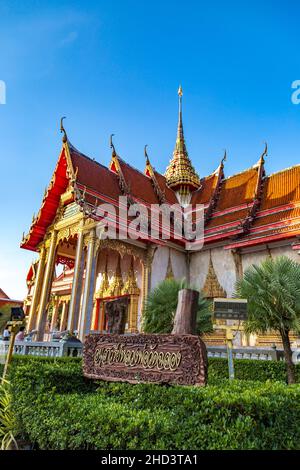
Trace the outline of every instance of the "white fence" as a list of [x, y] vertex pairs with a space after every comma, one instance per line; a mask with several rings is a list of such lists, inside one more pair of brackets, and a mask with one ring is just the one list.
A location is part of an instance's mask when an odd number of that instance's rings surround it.
[[[79, 341], [61, 341], [38, 342], [34, 341], [16, 341], [14, 347], [14, 353], [20, 355], [26, 355], [48, 357], [61, 357], [65, 356], [74, 357], [82, 357], [82, 343]], [[7, 354], [9, 345], [9, 341], [0, 340], [0, 354], [3, 358]]]
[[[14, 347], [14, 353], [20, 355], [26, 355], [48, 357], [81, 357], [83, 345], [80, 341], [64, 340], [58, 341], [39, 342], [33, 341], [16, 341]], [[253, 359], [258, 360], [277, 361], [284, 360], [283, 349], [267, 348], [254, 348], [244, 347], [242, 348], [233, 348], [233, 357], [237, 359]], [[207, 346], [208, 357], [212, 357], [227, 358], [227, 348], [224, 346]], [[8, 341], [0, 340], [0, 355], [3, 359], [7, 353], [9, 345]], [[293, 350], [293, 360], [295, 363], [300, 362], [300, 349]]]

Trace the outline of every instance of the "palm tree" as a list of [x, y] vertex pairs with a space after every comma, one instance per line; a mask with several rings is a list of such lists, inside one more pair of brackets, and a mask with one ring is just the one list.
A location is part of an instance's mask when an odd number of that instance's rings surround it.
[[270, 330], [274, 330], [280, 333], [283, 346], [287, 372], [288, 384], [295, 383], [296, 379], [295, 374], [295, 368], [292, 359], [292, 353], [289, 336], [290, 331], [300, 332], [300, 265], [296, 262], [284, 256], [273, 259], [268, 258], [259, 265], [252, 265], [245, 272], [243, 278], [238, 281], [236, 287], [236, 296], [248, 299], [248, 319], [245, 324], [245, 331], [248, 333], [264, 333]]
[[[179, 290], [187, 287], [185, 280], [166, 279], [159, 284], [149, 295], [146, 302], [143, 314], [143, 331], [147, 333], [172, 333], [174, 318], [177, 306]], [[197, 334], [209, 333], [213, 331], [211, 307], [210, 302], [204, 298], [202, 293], [200, 291], [197, 318]]]

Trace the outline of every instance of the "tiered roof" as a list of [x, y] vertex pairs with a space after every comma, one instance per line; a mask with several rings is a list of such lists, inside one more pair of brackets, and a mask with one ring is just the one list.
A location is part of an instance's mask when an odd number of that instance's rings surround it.
[[[300, 235], [300, 165], [279, 172], [269, 176], [265, 176], [264, 161], [267, 151], [267, 145], [258, 162], [252, 167], [235, 175], [226, 178], [224, 174], [225, 155], [216, 171], [210, 175], [199, 180], [199, 188], [192, 191], [191, 202], [194, 212], [198, 204], [204, 205], [205, 225], [204, 236], [206, 245], [218, 242], [224, 243], [227, 249], [250, 246]], [[178, 203], [175, 191], [171, 187], [167, 177], [161, 174], [152, 167], [145, 147], [146, 165], [144, 174], [127, 163], [118, 155], [112, 142], [112, 159], [108, 168], [77, 150], [70, 142], [62, 125], [64, 134], [61, 152], [50, 183], [45, 192], [39, 212], [33, 219], [28, 235], [23, 237], [21, 248], [36, 250], [44, 238], [48, 228], [54, 221], [63, 193], [72, 195], [64, 203], [76, 202], [89, 217], [97, 219], [97, 206], [103, 202], [113, 203], [117, 210], [119, 196], [127, 195], [129, 202], [138, 202], [148, 207], [152, 204], [174, 204]], [[182, 125], [180, 107], [178, 138], [180, 142], [179, 150], [185, 152]], [[184, 243], [174, 238], [175, 243]], [[145, 240], [150, 238], [140, 236]]]
[[231, 244], [229, 247], [233, 245], [236, 247], [251, 246], [272, 241], [284, 239], [300, 235], [300, 164], [291, 168], [286, 169], [265, 178], [260, 207], [253, 222], [248, 234], [244, 237]]

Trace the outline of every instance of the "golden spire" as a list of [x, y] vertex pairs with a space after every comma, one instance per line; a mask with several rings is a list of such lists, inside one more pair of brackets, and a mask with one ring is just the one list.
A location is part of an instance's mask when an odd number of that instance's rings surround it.
[[168, 262], [167, 269], [165, 279], [174, 279], [174, 275], [172, 266], [171, 255], [171, 250], [169, 247]]
[[173, 157], [170, 162], [165, 173], [168, 186], [180, 192], [189, 192], [198, 189], [200, 186], [200, 180], [188, 156], [185, 143], [182, 120], [182, 87], [180, 86], [178, 90], [179, 102], [179, 112], [176, 143], [173, 154]]
[[212, 261], [211, 251], [210, 250], [209, 264], [208, 271], [203, 289], [202, 290], [206, 298], [222, 298], [227, 297], [226, 291], [223, 289], [219, 282], [216, 274], [214, 268]]

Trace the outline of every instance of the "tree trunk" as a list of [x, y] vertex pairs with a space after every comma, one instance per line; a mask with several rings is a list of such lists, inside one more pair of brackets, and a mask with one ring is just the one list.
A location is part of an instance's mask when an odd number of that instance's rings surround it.
[[199, 292], [191, 289], [181, 289], [178, 294], [178, 302], [175, 316], [173, 329], [171, 334], [196, 334], [196, 321], [198, 308]]
[[286, 365], [288, 384], [292, 384], [296, 383], [295, 368], [294, 364], [292, 360], [292, 352], [290, 344], [289, 335], [289, 330], [283, 329], [280, 332], [282, 340]]

